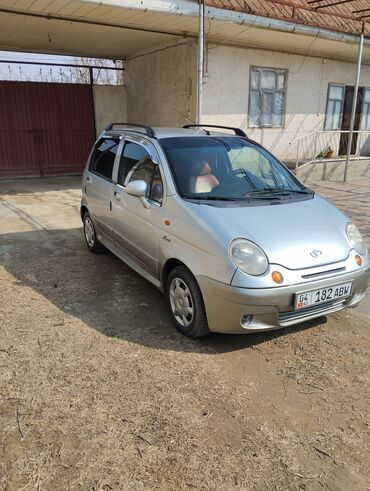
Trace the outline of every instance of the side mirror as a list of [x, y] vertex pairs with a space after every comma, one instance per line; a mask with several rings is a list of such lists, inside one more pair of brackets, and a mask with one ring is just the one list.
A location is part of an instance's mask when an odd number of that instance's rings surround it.
[[141, 180], [136, 180], [128, 183], [126, 187], [126, 192], [132, 196], [141, 197], [145, 196], [147, 189], [147, 184], [145, 181]]
[[150, 204], [146, 198], [145, 196], [147, 191], [147, 184], [145, 181], [141, 180], [133, 180], [135, 181], [130, 181], [126, 186], [126, 190], [127, 194], [140, 198], [144, 207], [146, 208], [150, 208]]

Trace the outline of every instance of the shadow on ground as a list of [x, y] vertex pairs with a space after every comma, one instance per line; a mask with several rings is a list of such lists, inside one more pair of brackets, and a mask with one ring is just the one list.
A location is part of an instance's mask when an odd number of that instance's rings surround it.
[[[290, 328], [262, 333], [243, 335], [230, 335], [212, 334], [197, 340], [191, 340], [177, 332], [172, 323], [167, 303], [161, 292], [133, 271], [112, 254], [108, 252], [99, 256], [88, 252], [81, 228], [65, 230], [46, 230], [12, 233], [0, 235], [0, 262], [13, 277], [15, 283], [29, 287], [55, 305], [60, 311], [49, 321], [55, 323], [67, 318], [65, 314], [72, 315], [104, 335], [159, 349], [188, 352], [213, 353], [230, 352], [250, 347], [295, 331], [306, 329], [327, 321], [324, 317]], [[35, 315], [45, 315], [36, 311]]]

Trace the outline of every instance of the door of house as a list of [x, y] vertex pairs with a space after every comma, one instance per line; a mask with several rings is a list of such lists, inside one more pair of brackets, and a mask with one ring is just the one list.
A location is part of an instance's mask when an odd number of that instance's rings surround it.
[[[354, 86], [346, 86], [345, 91], [345, 95], [343, 107], [343, 114], [341, 128], [342, 131], [349, 131], [350, 125], [354, 92]], [[360, 127], [361, 113], [363, 105], [364, 89], [363, 87], [359, 87], [358, 94], [356, 106], [356, 112], [354, 124], [354, 131], [358, 131]], [[342, 133], [340, 139], [339, 151], [339, 155], [346, 155], [347, 151], [348, 139], [349, 133]], [[351, 146], [351, 155], [356, 154], [357, 143], [358, 133], [354, 133]]]
[[93, 108], [91, 86], [81, 84], [47, 83], [34, 82], [0, 81], [0, 178], [11, 177], [46, 176], [81, 173], [94, 140]]

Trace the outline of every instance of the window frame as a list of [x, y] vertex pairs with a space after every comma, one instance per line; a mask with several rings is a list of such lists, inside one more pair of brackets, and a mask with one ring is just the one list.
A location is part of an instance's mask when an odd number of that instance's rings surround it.
[[[107, 135], [105, 136], [100, 136], [94, 145], [89, 161], [88, 172], [108, 182], [113, 183], [115, 182], [115, 171], [117, 159], [120, 154], [120, 149], [122, 138], [122, 136], [114, 135]], [[111, 179], [91, 169], [92, 165], [93, 158], [96, 149], [98, 145], [102, 140], [117, 140], [117, 149], [113, 163]]]
[[155, 166], [157, 165], [161, 176], [163, 192], [162, 197], [162, 203], [146, 198], [150, 203], [160, 207], [164, 204], [167, 193], [167, 185], [165, 177], [165, 173], [160, 162], [157, 151], [150, 141], [148, 146], [144, 145], [142, 139], [136, 139], [135, 137], [131, 137], [123, 136], [121, 141], [121, 145], [118, 150], [119, 154], [117, 157], [117, 164], [115, 168], [115, 177], [114, 184], [120, 188], [125, 190], [130, 178], [136, 167], [141, 161], [142, 159], [139, 161], [132, 167], [127, 175], [123, 184], [118, 183], [119, 168], [121, 161], [121, 157], [123, 153], [125, 145], [128, 142], [133, 143], [138, 145], [147, 151], [149, 157]]
[[128, 175], [131, 173], [132, 169], [136, 167], [137, 163], [141, 161], [143, 159], [141, 159], [135, 163], [126, 176], [126, 177], [123, 184], [119, 183], [118, 182], [119, 173], [121, 161], [121, 159], [123, 156], [124, 150], [127, 142], [128, 143], [132, 143], [137, 145], [144, 149], [153, 162], [154, 162], [152, 153], [150, 148], [148, 148], [140, 142], [125, 136], [123, 137], [122, 138], [122, 145], [120, 149], [119, 150], [119, 155], [116, 174], [115, 177], [115, 183], [121, 187], [126, 189], [127, 179]]
[[[369, 131], [370, 129], [370, 100], [369, 102], [365, 102], [366, 94], [367, 90], [370, 94], [370, 86], [364, 86], [364, 94], [362, 106], [361, 111], [361, 116], [359, 129], [363, 131]], [[368, 128], [364, 127], [364, 120], [365, 120], [364, 116], [367, 116], [369, 120], [369, 126]], [[368, 113], [365, 115], [364, 111], [365, 105], [368, 105], [369, 107]]]
[[[324, 131], [341, 131], [343, 116], [343, 112], [345, 97], [346, 88], [346, 84], [343, 84], [339, 83], [329, 82], [328, 84], [326, 101], [325, 116], [324, 123], [323, 127]], [[343, 88], [343, 95], [341, 103], [340, 112], [340, 123], [339, 128], [334, 129], [332, 128], [327, 128], [328, 116], [328, 108], [330, 100], [335, 100], [333, 99], [329, 99], [329, 94], [331, 86], [332, 87], [339, 87]]]
[[[280, 129], [285, 128], [286, 120], [287, 93], [288, 91], [288, 77], [289, 71], [287, 68], [275, 67], [270, 67], [251, 65], [249, 72], [249, 86], [248, 109], [248, 128], [255, 129], [261, 129], [265, 128], [274, 129]], [[251, 122], [250, 112], [251, 112], [252, 91], [261, 90], [261, 98], [264, 92], [273, 94], [273, 99], [275, 103], [275, 93], [283, 93], [283, 104], [282, 125], [264, 124], [262, 122], [263, 113], [261, 112], [258, 117], [259, 120], [257, 125], [252, 125]], [[276, 73], [276, 79], [279, 73], [283, 72], [284, 76], [284, 89], [274, 89], [262, 90], [261, 88], [253, 89], [252, 86], [252, 76], [254, 70], [258, 70], [260, 74], [258, 84], [261, 85], [261, 72], [266, 71], [272, 71]], [[271, 115], [272, 118], [272, 112]]]

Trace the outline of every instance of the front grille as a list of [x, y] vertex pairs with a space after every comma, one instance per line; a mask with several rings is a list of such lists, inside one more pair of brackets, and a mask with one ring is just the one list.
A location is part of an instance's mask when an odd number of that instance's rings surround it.
[[321, 271], [319, 272], [302, 275], [302, 279], [303, 277], [304, 279], [317, 277], [329, 274], [334, 274], [345, 271], [346, 269], [346, 267], [341, 267], [336, 269]]
[[280, 325], [288, 325], [295, 322], [295, 321], [304, 320], [308, 318], [314, 317], [339, 310], [344, 307], [348, 299], [339, 300], [328, 302], [323, 304], [311, 306], [300, 310], [296, 310], [287, 312], [283, 312], [279, 314], [279, 321]]

